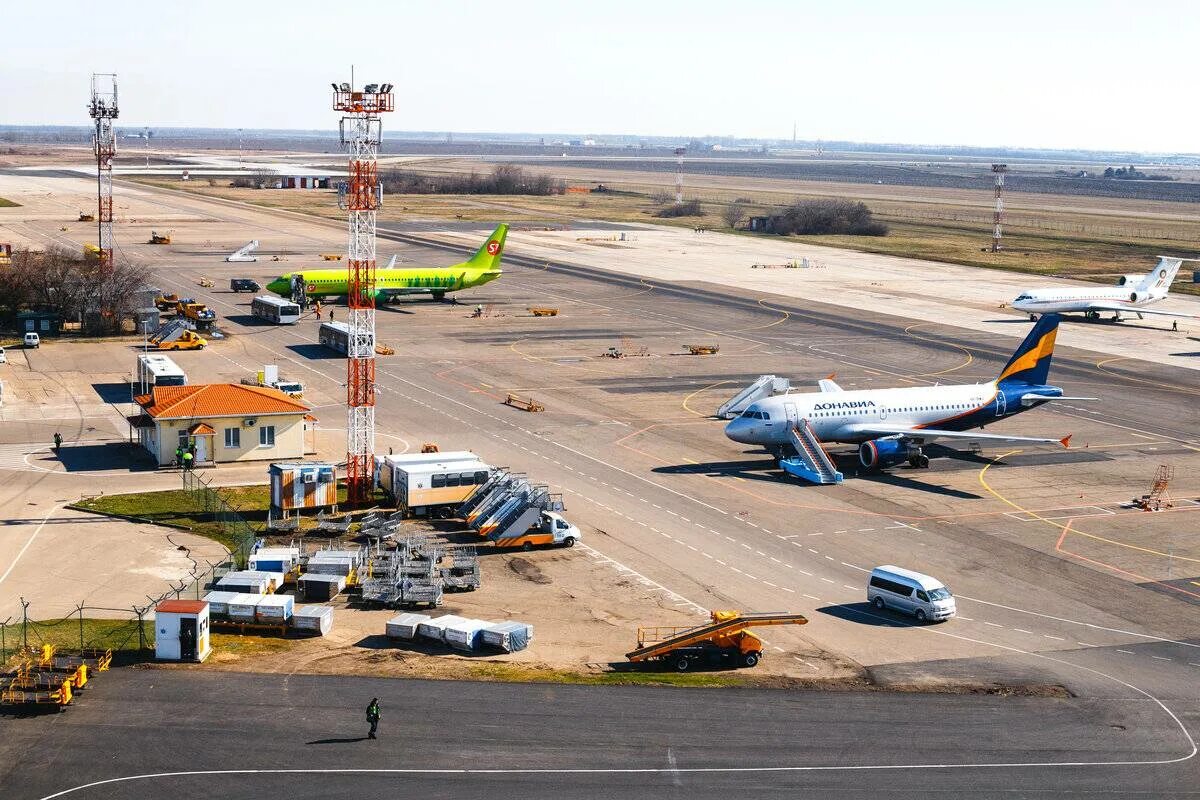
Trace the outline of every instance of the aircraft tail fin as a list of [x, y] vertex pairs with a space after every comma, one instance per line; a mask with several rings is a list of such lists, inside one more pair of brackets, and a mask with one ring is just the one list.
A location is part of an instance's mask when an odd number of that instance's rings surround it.
[[1139, 295], [1146, 293], [1160, 293], [1164, 295], [1168, 292], [1179, 270], [1184, 259], [1174, 257], [1160, 256], [1156, 267], [1147, 274], [1136, 288]]
[[1047, 382], [1060, 316], [1056, 314], [1048, 314], [1039, 319], [1021, 344], [1016, 350], [997, 379], [997, 383], [1019, 383], [1033, 385], [1043, 385]]
[[466, 263], [471, 268], [480, 268], [496, 272], [500, 272], [500, 263], [509, 226], [502, 222]]

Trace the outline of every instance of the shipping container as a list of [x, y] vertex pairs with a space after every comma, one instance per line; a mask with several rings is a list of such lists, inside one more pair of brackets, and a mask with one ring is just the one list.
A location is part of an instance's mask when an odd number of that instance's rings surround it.
[[258, 603], [263, 599], [264, 595], [249, 593], [239, 593], [229, 600], [227, 606], [227, 616], [231, 621], [240, 622], [254, 622], [256, 618], [256, 611]]
[[484, 621], [475, 619], [463, 619], [445, 625], [443, 635], [444, 642], [454, 648], [462, 650], [475, 650], [481, 642], [481, 632], [490, 624]]
[[282, 573], [286, 575], [296, 568], [299, 562], [300, 555], [299, 548], [293, 547], [280, 547], [278, 548], [261, 548], [253, 553], [248, 560], [248, 566], [250, 570]]
[[298, 632], [314, 635], [323, 636], [329, 633], [332, 628], [333, 614], [334, 610], [332, 606], [324, 605], [309, 605], [296, 607], [292, 619], [293, 628]]
[[255, 571], [246, 570], [230, 572], [217, 581], [217, 590], [263, 595], [272, 593], [283, 585], [284, 579], [283, 573], [277, 572]]
[[418, 624], [418, 635], [424, 638], [441, 642], [445, 642], [444, 633], [447, 626], [463, 620], [465, 618], [455, 615], [444, 615], [444, 616], [427, 620]]
[[314, 601], [325, 601], [332, 600], [345, 589], [346, 581], [345, 576], [306, 573], [298, 578], [297, 583], [298, 592], [305, 600]]
[[414, 613], [402, 613], [387, 621], [385, 629], [387, 637], [409, 640], [414, 639], [417, 635], [418, 625], [431, 619], [429, 615]]
[[228, 602], [239, 594], [237, 592], [225, 591], [212, 591], [205, 595], [203, 599], [209, 603], [210, 615], [213, 617], [225, 617], [228, 613]]
[[261, 598], [256, 607], [255, 616], [257, 621], [263, 623], [285, 623], [292, 617], [294, 605], [294, 598], [290, 595], [269, 595]]
[[514, 621], [491, 623], [481, 631], [482, 644], [500, 649], [506, 652], [513, 652], [525, 649], [533, 637], [533, 625]]

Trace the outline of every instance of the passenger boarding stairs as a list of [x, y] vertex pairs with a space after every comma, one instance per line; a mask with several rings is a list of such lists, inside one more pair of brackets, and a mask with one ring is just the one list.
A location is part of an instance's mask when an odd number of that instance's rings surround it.
[[790, 387], [790, 381], [786, 378], [781, 378], [774, 375], [762, 375], [752, 384], [741, 391], [717, 410], [716, 417], [724, 419], [731, 419], [741, 415], [752, 403], [764, 398], [786, 393]]
[[[477, 505], [462, 516], [465, 521], [472, 527], [478, 529], [480, 524], [494, 514], [509, 498], [512, 492], [525, 482], [524, 476], [509, 474], [485, 493]], [[482, 494], [487, 485], [475, 493]]]
[[172, 320], [160, 326], [154, 333], [149, 336], [148, 342], [155, 346], [159, 346], [165, 343], [176, 341], [183, 336], [185, 332], [191, 329], [191, 326], [182, 320]]
[[551, 494], [546, 486], [536, 486], [527, 494], [519, 498], [519, 502], [509, 508], [503, 515], [498, 517], [493, 527], [487, 532], [488, 538], [494, 541], [522, 536], [537, 524], [543, 512], [564, 510], [561, 496]]
[[813, 431], [807, 419], [800, 419], [790, 432], [790, 441], [798, 455], [780, 459], [780, 465], [783, 470], [796, 477], [818, 484], [842, 483], [843, 475], [836, 468]]
[[487, 481], [476, 489], [457, 509], [457, 515], [465, 520], [485, 501], [495, 488], [509, 478], [509, 473], [505, 467], [492, 470]]

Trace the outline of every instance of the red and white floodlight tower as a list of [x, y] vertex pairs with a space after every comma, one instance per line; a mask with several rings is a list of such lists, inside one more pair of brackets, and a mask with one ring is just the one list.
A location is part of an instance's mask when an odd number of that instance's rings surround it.
[[376, 217], [382, 195], [378, 177], [378, 151], [381, 141], [382, 123], [379, 114], [395, 110], [391, 84], [368, 84], [360, 91], [348, 83], [334, 84], [334, 110], [344, 113], [340, 123], [341, 142], [349, 153], [348, 178], [339, 201], [348, 212], [347, 302], [348, 306], [347, 390], [348, 424], [346, 477], [349, 503], [366, 503], [372, 495], [375, 416], [375, 325]]
[[89, 114], [94, 119], [95, 130], [93, 138], [93, 148], [97, 163], [98, 193], [98, 212], [97, 216], [98, 232], [99, 263], [102, 269], [111, 268], [113, 264], [113, 230], [112, 167], [115, 154], [115, 140], [113, 122], [118, 115], [116, 74], [93, 74], [91, 81], [91, 99], [89, 105]]

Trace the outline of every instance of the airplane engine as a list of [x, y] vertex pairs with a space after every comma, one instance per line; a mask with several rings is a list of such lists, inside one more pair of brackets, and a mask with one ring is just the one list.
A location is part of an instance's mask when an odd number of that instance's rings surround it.
[[918, 451], [903, 440], [891, 438], [864, 441], [859, 447], [859, 457], [861, 465], [868, 469], [885, 469], [907, 461]]
[[1119, 278], [1117, 284], [1119, 286], [1135, 286], [1141, 282], [1145, 276], [1141, 275], [1126, 274]]
[[1129, 297], [1131, 302], [1137, 302], [1139, 298], [1139, 296], [1137, 292], [1131, 292]]

